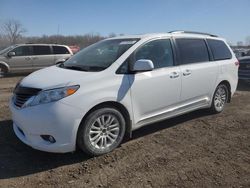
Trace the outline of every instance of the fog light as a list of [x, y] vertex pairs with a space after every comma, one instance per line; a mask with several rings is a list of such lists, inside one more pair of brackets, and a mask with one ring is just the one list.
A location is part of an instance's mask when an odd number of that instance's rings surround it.
[[41, 135], [41, 137], [42, 139], [51, 143], [55, 143], [56, 141], [54, 137], [50, 135]]

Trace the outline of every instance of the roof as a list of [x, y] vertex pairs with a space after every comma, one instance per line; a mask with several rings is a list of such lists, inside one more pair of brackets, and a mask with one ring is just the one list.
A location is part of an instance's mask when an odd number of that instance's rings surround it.
[[37, 43], [25, 43], [21, 44], [15, 44], [15, 46], [28, 45], [42, 45], [40, 46], [44, 45], [48, 45], [61, 46], [66, 46], [68, 45], [56, 44], [51, 44]]
[[186, 31], [172, 31], [174, 32], [164, 33], [151, 33], [147, 34], [129, 35], [119, 36], [111, 38], [109, 39], [120, 39], [137, 38], [143, 39], [146, 38], [155, 38], [160, 37], [158, 38], [164, 37], [181, 36], [185, 37], [202, 38], [210, 38], [219, 39], [216, 35], [205, 33], [194, 32]]

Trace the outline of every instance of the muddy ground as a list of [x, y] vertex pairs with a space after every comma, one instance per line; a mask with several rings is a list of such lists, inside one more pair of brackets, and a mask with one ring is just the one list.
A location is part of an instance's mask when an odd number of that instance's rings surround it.
[[232, 103], [228, 104], [224, 112], [217, 115], [210, 115], [207, 111], [203, 110], [194, 112], [175, 118], [145, 127], [134, 132], [133, 139], [124, 141], [122, 145], [113, 152], [103, 156], [91, 158], [78, 151], [78, 152], [66, 154], [53, 154], [36, 151], [20, 142], [15, 136], [12, 130], [12, 125], [11, 116], [8, 107], [8, 101], [11, 95], [11, 92], [17, 81], [21, 79], [23, 75], [0, 78], [0, 187], [119, 187], [250, 187], [250, 84], [240, 83], [237, 91], [232, 100]]

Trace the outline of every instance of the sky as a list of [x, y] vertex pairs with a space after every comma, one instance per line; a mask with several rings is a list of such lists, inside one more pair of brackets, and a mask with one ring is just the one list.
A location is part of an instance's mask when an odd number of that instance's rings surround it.
[[90, 33], [107, 36], [111, 33], [120, 34], [136, 34], [149, 33], [166, 32], [174, 30], [184, 30], [206, 32], [216, 34], [227, 39], [230, 43], [234, 44], [238, 41], [245, 41], [246, 37], [250, 35], [250, 0], [119, 0], [27, 0], [0, 0], [0, 25], [7, 20], [12, 19], [19, 20], [26, 29], [26, 36], [35, 36], [59, 34], [64, 35], [80, 35]]

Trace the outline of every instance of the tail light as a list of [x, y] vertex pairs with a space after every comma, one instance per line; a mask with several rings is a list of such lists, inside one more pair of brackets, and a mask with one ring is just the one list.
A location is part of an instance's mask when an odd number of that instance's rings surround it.
[[239, 66], [240, 64], [239, 60], [238, 62], [237, 60], [235, 63], [236, 66]]

